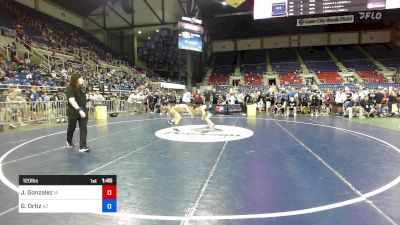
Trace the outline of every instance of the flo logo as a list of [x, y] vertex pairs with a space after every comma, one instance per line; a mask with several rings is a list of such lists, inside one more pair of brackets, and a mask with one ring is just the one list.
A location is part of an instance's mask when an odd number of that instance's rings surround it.
[[372, 12], [368, 11], [366, 12], [359, 12], [360, 18], [360, 20], [380, 20], [382, 17], [382, 13], [380, 12]]
[[244, 128], [239, 127], [222, 125], [218, 125], [213, 129], [208, 128], [204, 125], [189, 125], [185, 126], [172, 127], [160, 130], [159, 130], [154, 134], [160, 138], [172, 141], [187, 142], [221, 142], [238, 140], [243, 139], [250, 137], [254, 134], [251, 130]]

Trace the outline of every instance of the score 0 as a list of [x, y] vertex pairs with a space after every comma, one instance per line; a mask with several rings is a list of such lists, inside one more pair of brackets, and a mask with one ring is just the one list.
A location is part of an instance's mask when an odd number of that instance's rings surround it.
[[103, 212], [116, 212], [116, 203], [117, 189], [116, 185], [102, 185], [102, 197], [103, 201], [102, 208]]

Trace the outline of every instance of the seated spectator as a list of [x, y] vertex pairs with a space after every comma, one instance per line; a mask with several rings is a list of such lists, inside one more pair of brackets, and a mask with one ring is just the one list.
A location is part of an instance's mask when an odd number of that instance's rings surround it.
[[103, 95], [99, 93], [101, 92], [97, 91], [96, 91], [93, 97], [93, 100], [96, 101], [104, 101], [105, 99]]
[[362, 116], [370, 117], [373, 117], [375, 113], [375, 103], [370, 99], [368, 95], [366, 95], [360, 102], [360, 106], [362, 107], [364, 114], [363, 112]]
[[378, 115], [381, 117], [385, 117], [389, 116], [390, 112], [389, 114], [389, 95], [386, 89], [383, 94], [382, 101], [381, 99], [380, 105], [378, 109]]
[[345, 89], [346, 98], [343, 104], [344, 112], [344, 116], [349, 116], [347, 117], [352, 118], [353, 116], [353, 106], [354, 102], [352, 101], [353, 99], [353, 94], [348, 90], [350, 89], [346, 88]]
[[27, 125], [22, 122], [22, 112], [25, 102], [25, 101], [22, 97], [18, 95], [18, 90], [16, 89], [12, 89], [6, 99], [6, 111], [10, 129], [11, 128], [16, 128], [15, 122], [19, 123], [21, 127], [25, 126]]

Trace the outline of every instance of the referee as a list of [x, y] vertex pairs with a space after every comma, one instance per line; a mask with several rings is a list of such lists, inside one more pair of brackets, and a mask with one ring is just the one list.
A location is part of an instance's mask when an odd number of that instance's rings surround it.
[[70, 76], [70, 83], [66, 90], [66, 96], [68, 100], [67, 115], [68, 119], [67, 142], [67, 148], [74, 148], [73, 139], [73, 135], [76, 127], [76, 123], [79, 122], [80, 136], [80, 148], [79, 152], [89, 152], [90, 150], [86, 143], [87, 139], [87, 130], [88, 114], [88, 110], [86, 107], [86, 101], [87, 103], [86, 95], [83, 90], [83, 78], [79, 74], [75, 73]]

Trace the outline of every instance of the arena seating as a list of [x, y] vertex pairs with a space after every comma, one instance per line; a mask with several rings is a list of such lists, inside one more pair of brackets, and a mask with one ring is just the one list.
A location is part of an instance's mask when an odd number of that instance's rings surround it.
[[265, 64], [266, 62], [266, 51], [264, 50], [254, 50], [250, 51], [242, 51], [241, 54], [240, 61], [241, 65], [254, 64]]
[[282, 84], [301, 84], [302, 82], [302, 77], [301, 79], [300, 75], [292, 73], [285, 73], [287, 74], [283, 74], [279, 75], [279, 78]]
[[310, 71], [319, 72], [328, 72], [339, 71], [339, 69], [335, 63], [335, 62], [331, 60], [329, 61], [309, 61], [305, 62], [305, 63], [307, 67]]
[[354, 91], [358, 90], [359, 88], [360, 87], [354, 84], [344, 84], [344, 88], [345, 87], [349, 88], [349, 90]]
[[212, 85], [221, 84], [219, 85], [224, 85], [228, 84], [230, 75], [234, 72], [236, 63], [237, 61], [237, 53], [235, 52], [220, 52], [218, 53], [214, 53], [214, 59], [215, 57], [214, 64], [212, 74], [208, 82]]
[[355, 85], [353, 84], [349, 84], [341, 85], [343, 84], [338, 84], [322, 83], [323, 84], [318, 84], [318, 88], [322, 91], [327, 91], [325, 90], [333, 91], [344, 90], [346, 86], [347, 88], [348, 86], [349, 90], [354, 91], [358, 89], [359, 88]]
[[388, 67], [397, 68], [395, 69], [400, 68], [400, 54], [399, 50], [390, 46], [382, 44], [378, 44], [374, 45], [370, 45], [365, 47], [369, 54], [385, 66]]
[[0, 1], [0, 26], [17, 30], [17, 34], [20, 38], [37, 46], [54, 51], [60, 51], [71, 54], [78, 54], [81, 58], [85, 52], [85, 60], [90, 59], [96, 62], [102, 60], [114, 65], [123, 58], [120, 55], [116, 53], [87, 32], [79, 28], [52, 17], [13, 1]]
[[300, 55], [301, 55], [304, 62], [309, 70], [317, 72], [331, 72], [338, 71], [339, 69], [328, 53], [326, 51], [324, 47], [309, 47], [305, 48], [301, 48], [299, 49]]
[[279, 73], [292, 73], [296, 71], [300, 71], [301, 69], [300, 65], [298, 61], [297, 56], [294, 49], [269, 49], [268, 52], [273, 70]]
[[235, 52], [219, 52], [217, 53], [213, 53], [215, 58], [214, 62], [214, 66], [229, 65], [233, 66], [236, 65], [237, 61], [237, 53]]
[[212, 85], [227, 85], [229, 81], [229, 76], [227, 75], [223, 75], [221, 74], [219, 75], [214, 74], [210, 76], [209, 84], [210, 83]]
[[264, 85], [242, 85], [244, 86], [240, 86], [239, 89], [240, 92], [254, 92], [261, 91], [261, 92], [269, 89], [268, 88], [268, 87]]
[[[306, 87], [306, 85], [298, 84], [285, 84], [281, 86], [286, 89], [294, 88], [297, 89], [302, 89], [300, 88]], [[310, 86], [309, 88], [311, 88]]]
[[398, 83], [366, 83], [365, 86], [366, 88], [371, 89], [375, 89], [384, 88], [389, 89], [389, 87], [393, 87], [394, 88], [400, 89], [400, 84]]
[[177, 33], [172, 31], [167, 28], [161, 28], [159, 32], [154, 34], [149, 40], [144, 43], [143, 47], [138, 48], [138, 52], [139, 58], [143, 60], [146, 64], [148, 68], [159, 69], [174, 70], [178, 70], [178, 65], [186, 60], [186, 58], [179, 59], [177, 50], [175, 44], [177, 41]]
[[320, 72], [316, 74], [321, 82], [322, 83], [340, 83], [343, 81], [338, 73], [339, 72]]
[[357, 72], [364, 81], [364, 82], [369, 83], [387, 83], [387, 79], [382, 75], [381, 75], [374, 71], [357, 71]]
[[251, 74], [246, 74], [244, 79], [245, 81], [245, 85], [262, 85], [263, 83], [263, 76], [259, 74], [255, 74], [249, 73]]
[[3, 7], [0, 7], [0, 26], [7, 28], [15, 29], [15, 21], [17, 21], [16, 15], [15, 17], [10, 11]]
[[357, 46], [351, 45], [347, 46], [331, 46], [330, 48], [331, 50], [346, 68], [351, 69], [357, 71], [369, 70], [372, 71], [379, 69], [374, 63], [370, 60], [359, 50]]

